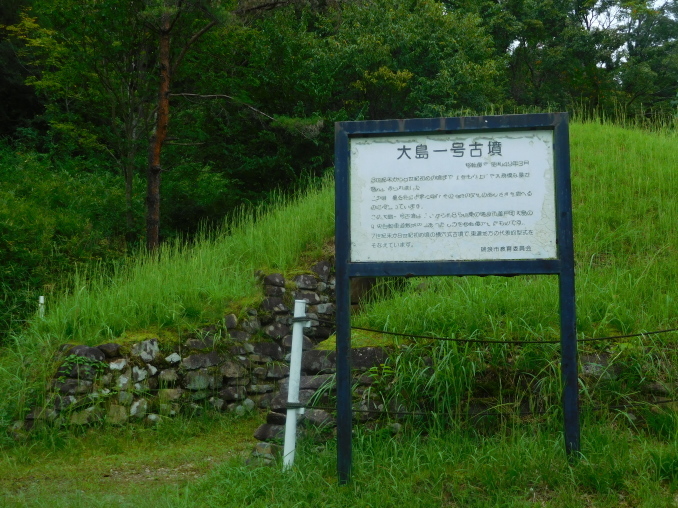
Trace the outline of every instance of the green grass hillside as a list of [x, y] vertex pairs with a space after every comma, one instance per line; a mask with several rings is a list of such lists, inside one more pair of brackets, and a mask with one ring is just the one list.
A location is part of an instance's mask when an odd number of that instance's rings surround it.
[[[142, 462], [132, 443], [137, 440], [151, 457], [162, 457], [147, 447], [149, 431], [130, 429], [113, 432], [106, 446], [93, 445], [86, 463], [97, 474], [72, 484], [78, 492], [50, 493], [50, 480], [11, 491], [6, 498], [7, 506], [82, 506], [381, 506], [676, 506], [678, 502], [678, 426], [674, 404], [627, 409], [623, 404], [643, 400], [642, 386], [659, 381], [677, 398], [677, 332], [607, 342], [580, 344], [580, 355], [606, 354], [619, 375], [608, 381], [582, 379], [583, 429], [582, 459], [569, 464], [562, 448], [558, 346], [462, 345], [421, 341], [400, 348], [388, 365], [393, 386], [402, 392], [430, 399], [426, 409], [446, 414], [461, 414], [468, 392], [479, 389], [481, 372], [490, 372], [503, 391], [491, 403], [500, 410], [502, 393], [513, 410], [522, 389], [541, 394], [548, 413], [525, 418], [507, 416], [482, 423], [450, 418], [406, 421], [405, 430], [394, 437], [386, 430], [359, 430], [356, 439], [353, 484], [336, 487], [334, 443], [302, 443], [295, 470], [283, 475], [278, 468], [246, 468], [239, 457], [225, 459], [215, 468], [201, 468], [201, 479], [162, 480], [151, 501], [140, 489], [98, 492], [110, 448]], [[143, 256], [112, 275], [83, 274], [73, 280], [70, 293], [50, 302], [45, 318], [37, 318], [0, 353], [0, 426], [6, 426], [40, 397], [54, 352], [63, 343], [97, 344], [148, 329], [180, 335], [258, 297], [255, 270], [295, 271], [303, 260], [316, 258], [333, 232], [333, 183], [329, 179], [292, 200], [278, 199], [256, 213], [244, 214], [218, 234], [187, 245], [166, 245], [156, 257]], [[675, 132], [652, 132], [598, 123], [574, 123], [570, 126], [573, 193], [578, 332], [583, 338], [678, 328], [678, 156]], [[559, 337], [557, 278], [544, 276], [514, 277], [418, 278], [394, 289], [386, 300], [370, 302], [353, 320], [354, 325], [392, 331], [463, 338], [544, 340]], [[45, 477], [62, 478], [50, 468], [59, 461], [69, 465], [69, 450], [78, 449], [83, 439], [54, 431], [31, 444], [17, 444], [4, 437], [3, 460], [11, 476], [25, 478], [31, 466]], [[218, 442], [217, 434], [229, 435], [223, 424], [208, 419], [198, 422], [199, 431], [184, 430]], [[436, 367], [435, 376], [420, 377], [423, 356], [430, 356]], [[181, 440], [176, 423], [167, 425], [167, 444]], [[257, 423], [232, 421], [233, 430]]]

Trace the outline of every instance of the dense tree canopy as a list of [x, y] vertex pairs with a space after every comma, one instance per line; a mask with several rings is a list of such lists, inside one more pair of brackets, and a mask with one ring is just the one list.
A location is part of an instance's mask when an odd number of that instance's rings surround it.
[[[171, 72], [171, 119], [162, 149], [167, 162], [161, 168], [166, 185], [162, 204], [164, 237], [176, 230], [192, 230], [201, 219], [218, 218], [241, 202], [260, 200], [271, 188], [293, 184], [303, 175], [318, 175], [331, 165], [332, 124], [335, 120], [418, 116], [425, 117], [516, 108], [566, 109], [647, 114], [675, 109], [678, 69], [676, 9], [673, 2], [659, 4], [636, 0], [492, 0], [400, 1], [388, 0], [336, 2], [292, 0], [285, 1], [133, 0], [128, 1], [68, 0], [12, 0], [2, 13], [4, 22], [12, 25], [5, 29], [24, 67], [32, 72], [26, 79], [40, 99], [21, 113], [25, 118], [40, 111], [35, 105], [42, 100], [47, 110], [39, 116], [49, 124], [50, 149], [61, 153], [107, 157], [125, 178], [129, 239], [143, 228], [133, 209], [133, 176], [147, 168], [149, 143], [158, 128], [160, 69], [159, 41], [164, 18], [171, 32], [170, 60], [182, 64]], [[28, 90], [8, 65], [1, 82], [21, 94]]]
[[[678, 102], [678, 6], [672, 1], [618, 0], [114, 0], [6, 0], [0, 6], [0, 137], [6, 138], [6, 151], [37, 151], [48, 168], [59, 168], [61, 160], [107, 182], [120, 181], [112, 196], [124, 196], [108, 216], [124, 219], [121, 224], [89, 218], [98, 238], [125, 239], [128, 246], [139, 243], [146, 229], [154, 229], [161, 239], [196, 231], [202, 223], [215, 224], [242, 204], [260, 202], [274, 189], [291, 189], [309, 177], [318, 177], [332, 166], [333, 122], [340, 120], [427, 117], [524, 110], [561, 110], [673, 120]], [[8, 267], [0, 286], [14, 288], [29, 281], [38, 286], [54, 278]], [[74, 231], [50, 240], [57, 250], [82, 235]], [[14, 256], [7, 266], [38, 257], [46, 242], [30, 254]], [[73, 250], [65, 260], [94, 258]], [[9, 222], [6, 238], [18, 235]], [[138, 183], [146, 177], [149, 191], [145, 192]], [[146, 193], [146, 224], [142, 203]]]

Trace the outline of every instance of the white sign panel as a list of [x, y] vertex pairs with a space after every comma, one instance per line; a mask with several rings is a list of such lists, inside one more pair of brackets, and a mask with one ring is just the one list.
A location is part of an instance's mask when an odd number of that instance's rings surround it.
[[350, 140], [350, 215], [351, 262], [542, 259], [557, 258], [554, 177], [553, 133], [549, 130], [526, 130], [447, 134], [393, 135], [378, 137], [354, 138]]

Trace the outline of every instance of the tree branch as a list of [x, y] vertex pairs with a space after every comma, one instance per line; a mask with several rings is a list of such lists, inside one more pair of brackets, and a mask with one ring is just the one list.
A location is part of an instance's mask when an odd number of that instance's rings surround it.
[[193, 97], [196, 98], [223, 98], [231, 100], [240, 104], [265, 117], [271, 120], [275, 121], [275, 118], [252, 106], [234, 97], [228, 95], [222, 94], [212, 94], [208, 95], [188, 93], [172, 93], [171, 96]]
[[213, 20], [200, 30], [193, 35], [187, 42], [182, 49], [180, 53], [176, 59], [172, 67], [172, 75], [175, 72], [188, 50], [192, 44], [196, 41], [210, 29], [217, 24], [217, 20]]
[[243, 2], [249, 4], [233, 11], [238, 14], [243, 14], [260, 11], [266, 11], [275, 9], [275, 8], [293, 3], [293, 0], [270, 0], [268, 1], [265, 0], [257, 2], [255, 1], [249, 2]]

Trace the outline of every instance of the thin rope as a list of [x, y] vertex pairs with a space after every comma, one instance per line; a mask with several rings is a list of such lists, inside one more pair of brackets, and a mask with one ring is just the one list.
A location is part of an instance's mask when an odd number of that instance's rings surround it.
[[[623, 409], [658, 405], [678, 402], [678, 398], [669, 400], [657, 401], [642, 401], [618, 405], [580, 406], [580, 410], [590, 410], [594, 411]], [[351, 412], [358, 413], [375, 413], [381, 415], [396, 415], [419, 416], [445, 416], [450, 413], [423, 412], [409, 411], [385, 411], [377, 409], [359, 409], [353, 408]], [[467, 416], [503, 416], [518, 415], [523, 416], [548, 414], [549, 410], [541, 410], [539, 411], [524, 411], [508, 413], [504, 413], [495, 411], [480, 411], [477, 413], [470, 414]], [[305, 409], [315, 409], [329, 411], [336, 411], [336, 407], [324, 406], [305, 406]], [[298, 406], [293, 407], [298, 409]]]
[[[432, 340], [437, 340], [457, 342], [474, 343], [517, 344], [557, 344], [561, 342], [560, 340], [502, 340], [470, 339], [447, 337], [440, 337], [388, 331], [379, 330], [363, 327], [352, 326], [351, 329], [383, 334], [413, 338]], [[648, 332], [595, 338], [585, 338], [577, 339], [577, 342], [588, 342], [621, 339], [673, 332], [678, 331], [678, 327], [672, 329], [660, 330]], [[313, 318], [309, 320], [328, 324], [337, 325], [332, 321]]]

